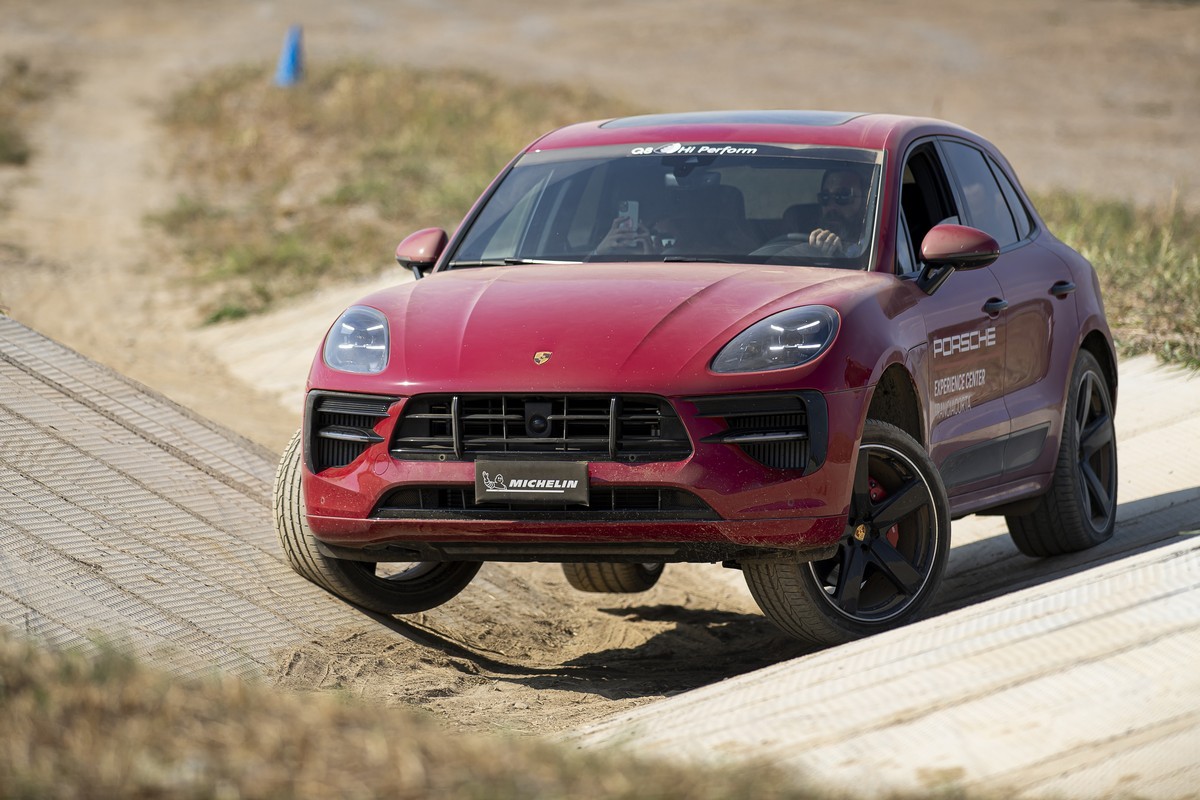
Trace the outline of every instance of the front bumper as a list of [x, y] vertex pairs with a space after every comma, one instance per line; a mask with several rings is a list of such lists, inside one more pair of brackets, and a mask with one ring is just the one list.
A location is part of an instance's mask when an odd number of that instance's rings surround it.
[[[431, 406], [416, 399], [367, 396], [376, 401], [371, 414], [331, 416], [321, 409], [362, 411], [366, 406], [343, 403], [355, 395], [313, 392], [306, 412], [304, 490], [309, 527], [328, 555], [359, 560], [591, 560], [728, 561], [801, 553], [814, 558], [827, 556], [843, 534], [867, 389], [821, 394], [812, 391], [664, 399], [678, 417], [689, 452], [672, 460], [638, 459], [613, 451], [619, 460], [588, 460], [587, 473], [593, 501], [590, 507], [524, 507], [474, 503], [475, 455], [464, 451], [460, 430], [445, 435], [455, 449], [412, 455], [409, 424], [402, 425], [406, 407], [424, 412]], [[788, 449], [786, 432], [795, 432], [799, 418], [808, 431], [804, 449]], [[507, 453], [486, 457], [573, 459], [571, 452], [535, 455]], [[327, 464], [331, 436], [344, 463]], [[804, 411], [800, 416], [774, 413], [793, 404]]]

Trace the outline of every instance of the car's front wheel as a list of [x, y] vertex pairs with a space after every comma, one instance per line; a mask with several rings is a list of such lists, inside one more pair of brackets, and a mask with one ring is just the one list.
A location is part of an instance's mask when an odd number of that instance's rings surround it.
[[600, 563], [562, 563], [565, 578], [572, 587], [580, 591], [606, 593], [635, 593], [649, 590], [657, 583], [664, 570], [664, 563], [631, 563], [604, 562]]
[[940, 475], [925, 451], [912, 437], [893, 425], [869, 419], [863, 428], [846, 528], [834, 557], [819, 561], [782, 560], [745, 563], [743, 569], [750, 591], [767, 617], [795, 638], [819, 646], [835, 645], [909, 623], [926, 607], [938, 587], [949, 551], [950, 520], [945, 490]]
[[1117, 498], [1117, 451], [1112, 400], [1108, 382], [1096, 358], [1088, 351], [1081, 351], [1076, 360], [1067, 399], [1058, 458], [1050, 489], [1028, 514], [1005, 516], [1010, 534], [1019, 551], [1029, 556], [1044, 557], [1087, 549], [1108, 540], [1114, 532]]
[[301, 435], [298, 431], [285, 450], [278, 469], [273, 494], [274, 522], [283, 552], [291, 567], [303, 577], [356, 605], [382, 614], [400, 614], [420, 612], [445, 603], [464, 589], [482, 566], [479, 562], [437, 562], [371, 563], [332, 558], [321, 553], [307, 524], [301, 487]]

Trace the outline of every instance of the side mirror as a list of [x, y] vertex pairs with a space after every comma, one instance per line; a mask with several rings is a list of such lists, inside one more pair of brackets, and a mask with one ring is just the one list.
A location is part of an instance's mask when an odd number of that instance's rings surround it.
[[398, 263], [402, 266], [410, 268], [417, 279], [424, 277], [434, 266], [448, 243], [448, 237], [445, 231], [439, 228], [426, 228], [409, 235], [397, 246], [395, 256]]
[[925, 266], [917, 280], [917, 285], [929, 295], [937, 290], [953, 271], [976, 269], [991, 265], [999, 255], [999, 246], [993, 237], [982, 231], [971, 227], [953, 224], [941, 224], [934, 226], [926, 235], [921, 244], [921, 256]]

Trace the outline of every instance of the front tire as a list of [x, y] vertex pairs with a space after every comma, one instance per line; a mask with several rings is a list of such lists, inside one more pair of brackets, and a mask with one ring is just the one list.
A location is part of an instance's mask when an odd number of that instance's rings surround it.
[[1022, 553], [1035, 557], [1053, 556], [1091, 548], [1109, 539], [1114, 532], [1117, 500], [1117, 454], [1112, 401], [1108, 382], [1096, 358], [1086, 350], [1079, 353], [1074, 367], [1066, 404], [1059, 453], [1049, 491], [1039, 499], [1032, 512], [1022, 515], [1006, 515], [1006, 521], [1012, 540]]
[[664, 570], [664, 563], [626, 563], [605, 562], [601, 563], [562, 563], [565, 578], [572, 587], [580, 591], [606, 593], [635, 593], [649, 590], [657, 583]]
[[940, 582], [948, 556], [950, 527], [948, 503], [941, 477], [927, 453], [911, 436], [891, 424], [867, 419], [859, 451], [846, 529], [833, 558], [814, 562], [794, 560], [747, 562], [742, 569], [751, 593], [766, 616], [791, 636], [818, 647], [839, 644], [910, 623], [929, 604]]
[[477, 562], [437, 562], [371, 563], [332, 558], [321, 553], [307, 524], [301, 482], [301, 433], [297, 432], [283, 454], [277, 472], [273, 495], [275, 528], [285, 557], [292, 568], [306, 579], [356, 605], [383, 614], [404, 614], [424, 611], [447, 602], [467, 586], [482, 566]]

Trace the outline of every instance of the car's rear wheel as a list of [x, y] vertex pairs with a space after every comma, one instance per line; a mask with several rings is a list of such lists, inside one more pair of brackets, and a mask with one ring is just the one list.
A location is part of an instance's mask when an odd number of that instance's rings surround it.
[[607, 593], [635, 593], [645, 591], [653, 587], [658, 581], [664, 571], [664, 563], [626, 563], [604, 562], [602, 563], [562, 563], [565, 578], [572, 587], [581, 591]]
[[926, 607], [938, 587], [948, 556], [950, 521], [945, 490], [938, 471], [922, 447], [912, 437], [893, 425], [869, 419], [865, 424], [858, 457], [846, 529], [833, 558], [812, 562], [794, 560], [747, 562], [743, 568], [750, 591], [768, 618], [795, 638], [819, 646], [835, 645], [909, 623]]
[[307, 524], [301, 487], [301, 435], [299, 431], [290, 442], [281, 459], [276, 478], [273, 495], [275, 526], [284, 554], [291, 567], [302, 576], [325, 589], [361, 607], [384, 614], [402, 614], [423, 611], [445, 603], [464, 589], [482, 566], [477, 562], [441, 562], [371, 563], [332, 558], [321, 553]]
[[1114, 532], [1117, 500], [1117, 454], [1112, 400], [1108, 382], [1096, 358], [1088, 351], [1080, 351], [1074, 367], [1064, 417], [1059, 453], [1050, 489], [1028, 514], [1005, 516], [1011, 537], [1020, 551], [1026, 555], [1044, 557], [1087, 549], [1108, 540]]

